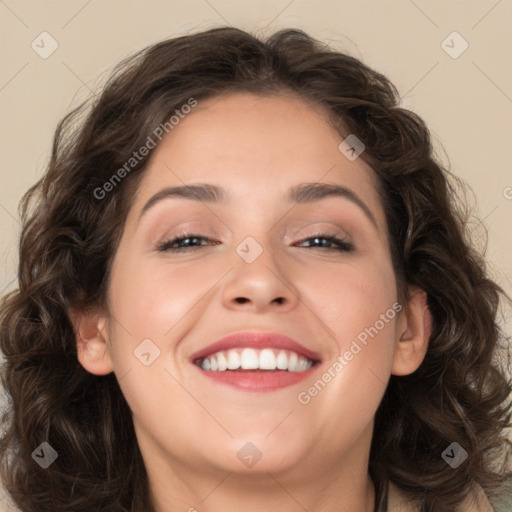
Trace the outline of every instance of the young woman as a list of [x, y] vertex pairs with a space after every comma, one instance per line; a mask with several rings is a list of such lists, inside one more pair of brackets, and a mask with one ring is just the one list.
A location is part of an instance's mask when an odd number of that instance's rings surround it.
[[435, 160], [426, 125], [414, 113], [399, 107], [397, 90], [387, 79], [358, 60], [327, 48], [299, 30], [284, 30], [263, 41], [235, 28], [221, 28], [160, 42], [121, 64], [87, 113], [83, 105], [59, 125], [48, 170], [23, 198], [18, 289], [4, 298], [0, 319], [0, 346], [5, 359], [1, 374], [7, 401], [1, 450], [3, 483], [20, 511], [212, 512], [255, 511], [362, 512], [504, 510], [507, 494], [511, 387], [498, 356], [507, 343], [495, 320], [502, 290], [487, 276], [483, 259], [467, 242], [462, 213], [455, 207], [455, 179]]

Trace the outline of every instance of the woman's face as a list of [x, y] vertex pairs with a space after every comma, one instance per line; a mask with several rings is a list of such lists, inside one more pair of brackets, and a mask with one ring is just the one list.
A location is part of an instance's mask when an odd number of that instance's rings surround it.
[[[343, 138], [332, 129], [319, 110], [292, 96], [260, 97], [239, 93], [202, 101], [156, 147], [129, 214], [113, 264], [108, 296], [109, 314], [102, 326], [108, 348], [102, 366], [89, 364], [88, 370], [98, 373], [114, 371], [131, 410], [138, 440], [147, 463], [156, 467], [185, 467], [238, 472], [308, 475], [316, 467], [365, 460], [372, 433], [373, 418], [391, 373], [396, 343], [404, 330], [389, 248], [384, 212], [376, 188], [376, 176], [360, 157], [338, 149]], [[226, 335], [248, 332], [283, 334], [301, 346], [241, 336], [231, 344], [208, 348]], [[161, 193], [166, 189], [188, 185], [218, 187], [224, 197], [214, 200], [203, 192], [194, 198]], [[308, 185], [312, 190], [291, 201], [290, 194]], [[315, 356], [306, 362], [295, 367], [294, 357]], [[323, 186], [338, 187], [338, 193], [326, 194]], [[246, 370], [219, 370], [241, 363]], [[168, 242], [192, 234], [181, 243]], [[199, 356], [212, 355], [205, 364]]]

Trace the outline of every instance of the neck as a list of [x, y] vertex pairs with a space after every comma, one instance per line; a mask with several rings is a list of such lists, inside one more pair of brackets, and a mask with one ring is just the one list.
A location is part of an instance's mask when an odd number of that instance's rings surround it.
[[[247, 512], [259, 512], [263, 510], [278, 510], [282, 512], [296, 512], [302, 510], [317, 512], [332, 510], [339, 512], [373, 512], [375, 505], [375, 489], [368, 472], [368, 451], [362, 452], [360, 448], [353, 448], [342, 454], [323, 454], [319, 457], [312, 455], [284, 470], [277, 471], [253, 468], [250, 473], [240, 474], [228, 469], [222, 470], [213, 466], [202, 465], [181, 460], [164, 460], [152, 446], [139, 442], [148, 474], [152, 499], [156, 512], [212, 512], [220, 510], [224, 512], [239, 512], [240, 508]], [[371, 428], [355, 446], [360, 447], [371, 440]]]

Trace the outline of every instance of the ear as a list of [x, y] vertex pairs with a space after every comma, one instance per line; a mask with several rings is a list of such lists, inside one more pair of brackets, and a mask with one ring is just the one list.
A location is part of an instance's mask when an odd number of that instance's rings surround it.
[[408, 375], [414, 372], [421, 364], [426, 354], [432, 329], [432, 317], [427, 302], [427, 295], [425, 291], [416, 287], [410, 287], [408, 301], [401, 313], [398, 321], [397, 338], [395, 345], [395, 351], [391, 374], [399, 376]]
[[74, 328], [77, 346], [77, 353], [80, 364], [89, 372], [96, 375], [105, 375], [113, 372], [113, 365], [108, 346], [107, 317], [96, 309], [79, 310], [75, 309], [70, 309], [69, 314]]

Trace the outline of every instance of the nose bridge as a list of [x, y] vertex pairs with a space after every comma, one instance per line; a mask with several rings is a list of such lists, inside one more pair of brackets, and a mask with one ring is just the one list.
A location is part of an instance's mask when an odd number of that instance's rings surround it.
[[239, 307], [243, 305], [245, 309], [250, 307], [260, 311], [270, 308], [290, 309], [295, 305], [298, 299], [298, 295], [291, 278], [291, 274], [286, 266], [285, 256], [280, 249], [278, 241], [272, 239], [268, 232], [245, 236], [236, 247], [229, 281], [224, 290], [223, 299], [226, 307]]

